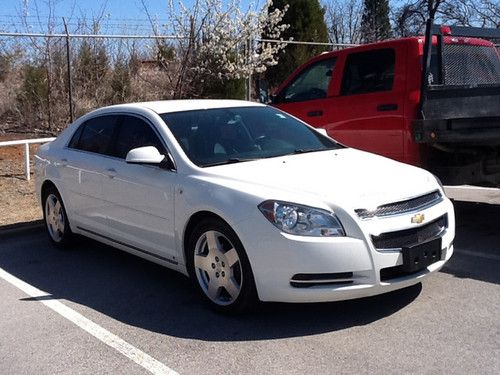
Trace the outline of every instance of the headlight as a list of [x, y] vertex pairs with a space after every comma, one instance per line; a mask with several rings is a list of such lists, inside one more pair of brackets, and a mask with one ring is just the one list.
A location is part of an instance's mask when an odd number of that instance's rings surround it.
[[295, 204], [291, 203], [274, 201], [265, 201], [258, 206], [260, 210], [269, 221], [282, 231], [290, 234], [306, 236], [316, 236], [320, 237], [339, 236], [345, 236], [345, 232], [340, 222], [334, 213], [323, 210]]

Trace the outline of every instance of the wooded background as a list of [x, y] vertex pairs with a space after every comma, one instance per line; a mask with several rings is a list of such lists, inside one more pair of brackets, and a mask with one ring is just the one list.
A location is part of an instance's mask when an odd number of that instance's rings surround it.
[[[297, 67], [311, 57], [327, 50], [392, 38], [422, 34], [427, 17], [433, 17], [438, 24], [500, 28], [500, 2], [496, 0], [423, 0], [390, 2], [386, 0], [281, 0], [266, 3], [258, 12], [242, 12], [237, 1], [198, 0], [188, 7], [174, 8], [165, 3], [165, 17], [170, 21], [162, 25], [149, 15], [146, 2], [143, 2], [147, 39], [123, 22], [121, 37], [106, 34], [109, 22], [103, 13], [91, 19], [66, 19], [67, 31], [62, 20], [55, 17], [55, 1], [39, 1], [40, 15], [21, 14], [0, 18], [0, 132], [18, 132], [56, 134], [70, 122], [69, 90], [71, 81], [72, 103], [75, 118], [97, 107], [126, 102], [183, 98], [245, 98], [246, 89], [255, 97], [254, 86], [257, 79], [266, 78], [274, 88]], [[43, 32], [33, 35], [33, 24]], [[70, 81], [68, 74], [68, 46], [69, 50]]]

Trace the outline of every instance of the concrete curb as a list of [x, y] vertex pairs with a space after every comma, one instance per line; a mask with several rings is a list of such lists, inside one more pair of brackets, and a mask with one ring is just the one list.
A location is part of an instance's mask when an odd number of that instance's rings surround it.
[[43, 220], [35, 220], [35, 221], [10, 224], [4, 226], [0, 226], [0, 236], [2, 237], [6, 236], [17, 235], [32, 231], [39, 230], [43, 227], [44, 223]]

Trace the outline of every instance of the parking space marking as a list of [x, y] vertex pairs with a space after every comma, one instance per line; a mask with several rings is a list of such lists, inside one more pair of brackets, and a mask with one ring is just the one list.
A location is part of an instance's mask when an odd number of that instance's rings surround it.
[[49, 294], [29, 284], [7, 272], [0, 267], [0, 277], [9, 283], [22, 291], [32, 298], [39, 299], [40, 302], [90, 334], [155, 375], [173, 375], [178, 373], [162, 363], [105, 329], [59, 301], [54, 299], [46, 299]]
[[500, 261], [500, 257], [499, 255], [489, 254], [487, 253], [470, 251], [466, 250], [456, 249], [455, 252], [457, 252], [457, 253], [469, 256], [478, 257], [486, 259]]

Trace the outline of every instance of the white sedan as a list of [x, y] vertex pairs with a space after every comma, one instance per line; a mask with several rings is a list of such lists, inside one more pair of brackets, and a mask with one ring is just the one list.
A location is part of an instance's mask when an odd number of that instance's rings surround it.
[[166, 266], [191, 277], [204, 298], [214, 307], [223, 311], [242, 311], [255, 301], [310, 302], [342, 300], [374, 295], [410, 286], [441, 268], [452, 255], [455, 224], [453, 207], [436, 177], [424, 170], [344, 146], [280, 110], [256, 103], [221, 100], [181, 100], [118, 105], [96, 110], [75, 121], [54, 141], [41, 147], [36, 158], [36, 185], [50, 239], [57, 246], [67, 246], [78, 233]]

